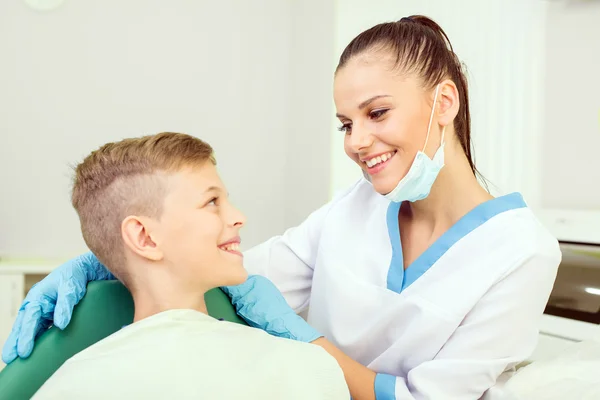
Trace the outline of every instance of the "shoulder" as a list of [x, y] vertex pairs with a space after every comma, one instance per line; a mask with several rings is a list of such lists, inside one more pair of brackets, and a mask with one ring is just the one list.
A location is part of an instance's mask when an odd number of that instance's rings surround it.
[[263, 330], [248, 326], [237, 324], [232, 322], [222, 321], [220, 324], [221, 328], [218, 333], [219, 338], [226, 338], [222, 341], [227, 341], [234, 342], [243, 339], [246, 343], [245, 348], [250, 341], [257, 347], [264, 345], [269, 349], [264, 354], [279, 355], [286, 358], [293, 354], [297, 355], [302, 359], [307, 358], [311, 359], [318, 358], [323, 358], [327, 359], [329, 355], [324, 349], [317, 345], [279, 337], [270, 334]]
[[218, 326], [220, 322], [198, 311], [187, 309], [169, 309], [124, 326], [72, 356], [65, 364], [81, 364], [88, 361], [109, 358], [121, 354], [125, 351], [136, 351], [145, 346], [150, 346], [160, 339], [168, 339], [182, 332], [193, 332], [199, 337], [214, 326]]
[[346, 189], [335, 194], [327, 206], [328, 212], [335, 211], [335, 215], [339, 216], [349, 213], [354, 217], [365, 217], [374, 213], [380, 209], [386, 210], [391, 202], [373, 189], [372, 184], [362, 177], [352, 185]]
[[[471, 245], [472, 256], [481, 262], [481, 274], [492, 286], [511, 282], [520, 286], [530, 285], [545, 290], [553, 286], [562, 258], [559, 242], [537, 218], [532, 210], [526, 206], [506, 210], [492, 218], [476, 230], [477, 234]], [[531, 285], [532, 281], [536, 281], [536, 285]]]
[[34, 395], [32, 399], [51, 399], [76, 398], [83, 395], [83, 393], [88, 386], [83, 383], [89, 381], [89, 376], [94, 376], [98, 371], [90, 370], [88, 363], [77, 362], [73, 356], [60, 366], [43, 384]]
[[530, 208], [526, 207], [507, 212], [504, 218], [504, 229], [500, 233], [500, 237], [505, 243], [509, 244], [513, 253], [513, 257], [518, 265], [525, 264], [529, 261], [537, 261], [540, 267], [547, 267], [551, 272], [556, 271], [562, 259], [562, 255], [558, 241], [538, 219]]
[[467, 216], [471, 220], [460, 226], [466, 230], [473, 228], [471, 232], [456, 243], [456, 251], [450, 253], [452, 263], [467, 259], [472, 262], [462, 262], [465, 268], [492, 284], [522, 269], [528, 269], [533, 273], [544, 274], [548, 276], [555, 276], [562, 257], [558, 241], [538, 219], [519, 194], [515, 193], [504, 197], [495, 199], [483, 205], [477, 210]]
[[376, 201], [387, 203], [389, 204], [389, 200], [375, 191], [371, 183], [362, 177], [349, 186], [349, 187], [334, 194], [332, 201], [336, 203], [343, 202], [367, 202], [365, 203]]
[[242, 348], [248, 348], [248, 346], [256, 350], [260, 351], [262, 362], [270, 363], [287, 363], [289, 359], [294, 359], [294, 368], [303, 371], [310, 369], [314, 369], [324, 371], [328, 370], [335, 371], [339, 370], [339, 365], [333, 356], [332, 356], [323, 348], [317, 345], [279, 337], [271, 335], [262, 330], [242, 325], [226, 322], [222, 322], [224, 329], [219, 331], [219, 340], [222, 340], [222, 344], [229, 343], [244, 343]]
[[377, 207], [383, 205], [386, 209], [390, 202], [385, 197], [380, 195], [375, 191], [370, 183], [363, 178], [361, 178], [347, 188], [336, 192], [327, 203], [312, 212], [304, 222], [312, 229], [316, 227], [320, 228], [325, 224], [331, 222], [336, 224], [341, 220], [351, 220], [362, 219], [366, 216], [371, 215]]
[[[84, 364], [88, 361], [100, 357], [102, 357], [113, 352], [125, 338], [129, 336], [127, 330], [131, 329], [131, 326], [127, 326], [94, 343], [93, 344], [77, 353], [67, 360], [63, 365], [66, 369], [72, 365], [80, 365]], [[74, 367], [76, 370], [78, 367]]]
[[[293, 358], [295, 364], [295, 368], [303, 373], [308, 370], [312, 370], [311, 374], [315, 374], [319, 375], [326, 374], [331, 378], [338, 377], [342, 383], [344, 379], [341, 369], [336, 359], [323, 348], [317, 345], [311, 343], [307, 343], [276, 337], [273, 341], [269, 340], [269, 347], [273, 355], [279, 359], [284, 363]], [[274, 338], [270, 335], [269, 339]]]

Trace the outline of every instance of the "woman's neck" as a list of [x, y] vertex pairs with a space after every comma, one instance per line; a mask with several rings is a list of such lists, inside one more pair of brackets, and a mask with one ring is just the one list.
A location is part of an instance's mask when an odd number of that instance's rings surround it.
[[441, 170], [427, 198], [413, 203], [404, 203], [401, 212], [403, 217], [419, 223], [431, 225], [432, 230], [447, 228], [451, 226], [467, 213], [480, 204], [493, 198], [478, 182], [462, 149], [458, 146], [452, 146], [449, 142], [446, 146], [445, 165]]

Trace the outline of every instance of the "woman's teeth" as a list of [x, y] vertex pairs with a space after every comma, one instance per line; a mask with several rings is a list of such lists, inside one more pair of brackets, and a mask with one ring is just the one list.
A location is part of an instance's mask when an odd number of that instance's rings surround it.
[[371, 168], [381, 163], [386, 161], [392, 157], [393, 156], [395, 152], [390, 152], [380, 156], [372, 158], [373, 159], [368, 160], [365, 162], [368, 167]]
[[239, 243], [232, 243], [221, 246], [218, 247], [221, 249], [227, 251], [239, 251]]

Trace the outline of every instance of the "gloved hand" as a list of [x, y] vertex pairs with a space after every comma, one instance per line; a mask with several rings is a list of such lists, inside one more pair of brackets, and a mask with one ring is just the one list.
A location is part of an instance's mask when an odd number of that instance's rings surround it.
[[249, 325], [263, 330], [272, 335], [304, 342], [311, 342], [323, 336], [312, 327], [301, 317], [295, 313], [287, 303], [281, 293], [272, 282], [263, 276], [251, 275], [244, 284], [221, 288], [231, 299], [238, 315], [246, 321]]
[[35, 284], [26, 296], [20, 308], [11, 332], [3, 348], [2, 359], [7, 364], [13, 361], [16, 357], [27, 358], [32, 352], [35, 338], [52, 324], [63, 330], [70, 322], [74, 306], [82, 299], [86, 292], [87, 282], [97, 280], [116, 279], [98, 260], [92, 253], [88, 252], [61, 265], [41, 281]]

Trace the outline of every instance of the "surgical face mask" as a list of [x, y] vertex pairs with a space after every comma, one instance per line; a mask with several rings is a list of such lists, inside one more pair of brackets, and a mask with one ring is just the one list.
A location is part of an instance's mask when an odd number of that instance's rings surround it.
[[[441, 137], [441, 143], [432, 160], [424, 152], [428, 141], [438, 95], [439, 83], [435, 91], [433, 105], [428, 127], [425, 143], [422, 150], [418, 151], [412, 164], [408, 172], [391, 192], [384, 196], [392, 202], [401, 202], [408, 201], [412, 202], [424, 199], [429, 195], [432, 186], [444, 164], [444, 136], [445, 126], [442, 130]], [[370, 182], [370, 178], [367, 173], [363, 171], [365, 178]]]

